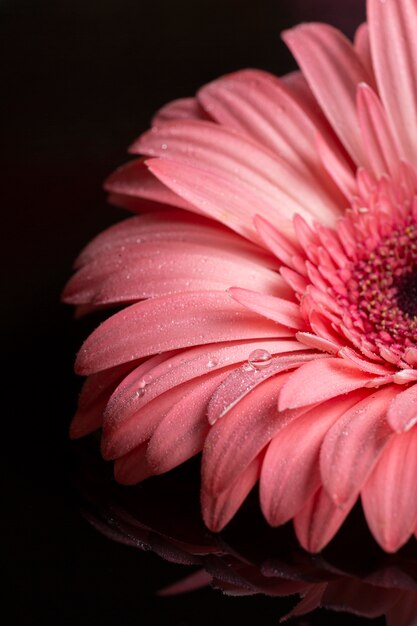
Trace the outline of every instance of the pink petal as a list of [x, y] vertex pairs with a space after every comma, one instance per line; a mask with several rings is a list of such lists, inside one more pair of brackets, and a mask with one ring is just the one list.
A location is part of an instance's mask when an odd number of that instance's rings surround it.
[[318, 583], [309, 589], [300, 602], [288, 614], [281, 618], [281, 622], [284, 622], [288, 620], [301, 615], [305, 615], [320, 607], [323, 594], [327, 587], [328, 583]]
[[191, 391], [172, 407], [154, 432], [149, 442], [147, 458], [149, 464], [155, 474], [164, 473], [184, 462], [202, 450], [205, 439], [209, 429], [206, 413], [209, 400], [212, 394], [227, 374], [227, 372], [222, 371], [215, 376], [205, 377], [194, 386]]
[[397, 148], [395, 139], [381, 103], [376, 95], [371, 88], [363, 84], [358, 87], [357, 98], [357, 104], [358, 116], [368, 160], [371, 166], [371, 171], [378, 177], [385, 173], [390, 173], [397, 178], [400, 158]]
[[323, 485], [330, 497], [336, 505], [342, 505], [358, 493], [392, 434], [391, 430], [386, 420], [386, 412], [389, 404], [397, 391], [391, 385], [365, 397], [351, 408], [346, 411], [329, 431], [324, 440], [321, 452], [320, 465]]
[[321, 487], [310, 499], [300, 512], [294, 517], [294, 526], [297, 537], [301, 545], [308, 551], [314, 553], [321, 551], [331, 540], [337, 532], [355, 503], [356, 498], [342, 507], [336, 507], [324, 490]]
[[175, 120], [194, 119], [209, 119], [209, 117], [200, 105], [196, 98], [189, 97], [191, 98], [183, 98], [172, 101], [163, 106], [154, 116], [152, 120], [152, 125], [159, 125], [163, 123]]
[[293, 257], [303, 255], [303, 251], [300, 247], [293, 233], [284, 233], [278, 230], [269, 222], [256, 214], [254, 220], [254, 224], [258, 233], [266, 247], [283, 263], [289, 267], [294, 268], [293, 261]]
[[116, 461], [114, 467], [115, 478], [119, 483], [127, 485], [132, 485], [144, 480], [152, 475], [152, 471], [147, 462], [146, 458], [147, 444], [144, 443]]
[[[254, 341], [244, 341], [198, 346], [185, 351], [167, 353], [149, 359], [131, 372], [115, 390], [108, 404], [106, 415], [105, 429], [119, 426], [148, 403], [162, 394], [188, 381], [218, 370], [231, 367], [243, 362], [247, 363], [249, 355], [255, 350], [262, 350], [273, 355], [300, 350], [300, 344], [293, 340], [258, 340]], [[245, 376], [252, 379], [255, 372], [250, 366], [250, 372]], [[259, 377], [255, 377], [257, 382]]]
[[204, 171], [195, 167], [157, 158], [146, 161], [150, 171], [165, 185], [186, 200], [187, 204], [192, 204], [196, 211], [208, 216], [248, 239], [257, 243], [261, 243], [253, 227], [253, 215], [258, 214], [263, 215], [278, 224], [284, 231], [293, 230], [287, 212], [282, 211], [269, 200], [261, 197], [257, 190], [244, 185], [225, 175]]
[[417, 427], [405, 433], [394, 435], [382, 454], [377, 464], [362, 491], [362, 501], [366, 518], [372, 533], [383, 549], [388, 552], [395, 552], [408, 540], [415, 530], [417, 522], [417, 457], [416, 453], [417, 445]]
[[417, 21], [417, 6], [413, 0], [400, 0], [384, 2], [380, 0], [368, 0], [368, 16], [373, 63], [381, 97], [384, 107], [395, 129], [397, 138], [402, 150], [402, 157], [414, 163], [417, 157], [417, 130], [415, 122], [417, 115], [417, 43], [415, 35], [415, 25]]
[[142, 135], [132, 146], [132, 151], [150, 156], [172, 160], [177, 164], [186, 165], [229, 181], [235, 185], [243, 185], [242, 193], [250, 190], [260, 199], [276, 207], [285, 215], [297, 212], [304, 213], [308, 218], [313, 214], [325, 222], [334, 223], [334, 219], [341, 211], [339, 204], [330, 197], [321, 181], [309, 180], [285, 160], [249, 138], [223, 126], [208, 122], [189, 121], [164, 124]]
[[79, 399], [77, 411], [73, 418], [70, 427], [70, 437], [74, 439], [87, 435], [102, 426], [103, 418], [103, 414], [108, 401], [114, 389], [128, 372], [134, 367], [134, 364], [129, 363], [93, 375], [87, 378], [83, 386]]
[[279, 401], [279, 410], [291, 409], [327, 400], [360, 388], [364, 387], [376, 379], [368, 373], [360, 371], [357, 366], [339, 358], [323, 358], [300, 366], [290, 377], [280, 392]]
[[235, 284], [245, 287], [256, 286], [259, 290], [279, 295], [290, 292], [281, 277], [265, 267], [263, 263], [246, 260], [239, 249], [235, 252], [229, 244], [229, 252], [217, 247], [183, 242], [182, 243], [162, 241], [145, 243], [126, 243], [108, 250], [80, 269], [69, 281], [63, 295], [65, 301], [72, 304], [93, 303], [97, 305], [124, 302], [133, 302], [141, 299], [188, 291], [206, 291], [224, 290]]
[[372, 79], [359, 59], [349, 41], [338, 31], [330, 26], [322, 24], [306, 24], [285, 32], [284, 39], [300, 66], [311, 87], [316, 98], [343, 144], [353, 159], [358, 164], [366, 164], [366, 159], [363, 153], [361, 137], [357, 121], [355, 101], [357, 85], [362, 82], [372, 85]]
[[368, 24], [364, 21], [357, 29], [355, 33], [354, 40], [354, 48], [356, 53], [370, 76], [374, 79], [374, 72], [372, 62]]
[[246, 289], [234, 287], [228, 290], [232, 298], [250, 310], [259, 314], [266, 318], [292, 328], [299, 330], [303, 330], [306, 326], [305, 322], [300, 313], [299, 306], [293, 302], [264, 293], [260, 293]]
[[398, 393], [397, 394], [389, 405], [387, 413], [387, 419], [392, 428], [399, 433], [407, 431], [417, 423], [417, 385], [413, 384], [405, 390]]
[[201, 502], [203, 519], [208, 528], [215, 532], [219, 532], [232, 518], [238, 510], [243, 502], [258, 480], [261, 460], [257, 457], [245, 468], [232, 485], [227, 487], [225, 491], [215, 496], [205, 490], [203, 484], [201, 495]]
[[240, 258], [254, 262], [260, 263], [272, 269], [278, 269], [279, 265], [273, 257], [261, 248], [236, 235], [221, 225], [202, 216], [179, 210], [168, 209], [129, 218], [118, 223], [103, 231], [86, 246], [79, 256], [75, 264], [76, 268], [81, 267], [100, 256], [105, 257], [116, 249], [119, 253], [123, 247], [135, 244], [146, 244], [153, 243], [156, 247], [161, 242], [189, 243], [202, 246], [215, 247], [220, 250], [238, 253]]
[[162, 394], [156, 398], [140, 408], [135, 412], [130, 413], [128, 419], [127, 418], [122, 422], [113, 421], [110, 419], [104, 421], [102, 444], [101, 448], [102, 454], [105, 459], [116, 459], [125, 455], [149, 439], [176, 403], [181, 402], [188, 393], [192, 392], [196, 384], [193, 379]]
[[214, 495], [218, 495], [234, 482], [250, 463], [261, 451], [286, 421], [289, 416], [285, 414], [279, 414], [276, 409], [276, 399], [280, 388], [286, 378], [286, 374], [270, 378], [249, 393], [229, 410], [227, 414], [213, 426], [208, 435], [204, 447], [202, 463], [202, 478], [204, 490]]
[[347, 397], [333, 399], [312, 409], [280, 430], [268, 446], [261, 472], [260, 487], [260, 497], [262, 510], [270, 525], [275, 526], [281, 525], [291, 519], [304, 505], [320, 486], [321, 482], [319, 467], [319, 453], [324, 436], [337, 419], [363, 396], [363, 392], [350, 393]]
[[[253, 389], [265, 380], [278, 373], [298, 367], [303, 363], [325, 357], [322, 355], [308, 353], [297, 355], [282, 355], [271, 359], [270, 363], [266, 362], [265, 367], [258, 368], [251, 365], [250, 360], [250, 353], [248, 356], [248, 362], [240, 368], [233, 371], [231, 373], [213, 396], [208, 409], [208, 419], [210, 424], [214, 424], [222, 417]], [[303, 349], [302, 345], [298, 343], [298, 349]], [[296, 351], [295, 345], [290, 351]]]
[[[287, 161], [315, 185], [319, 180], [331, 192], [331, 187], [325, 177], [321, 163], [314, 148], [314, 140], [317, 130], [309, 110], [301, 106], [286, 87], [284, 82], [265, 72], [254, 70], [244, 70], [223, 77], [207, 85], [200, 90], [198, 97], [202, 104], [219, 123], [247, 135]], [[334, 191], [329, 196], [340, 202], [340, 197], [335, 196]]]
[[332, 179], [344, 195], [347, 200], [351, 199], [356, 191], [356, 181], [352, 169], [347, 160], [341, 153], [331, 150], [320, 134], [317, 134], [315, 139], [317, 151], [324, 167]]
[[186, 209], [190, 209], [189, 203], [185, 201], [159, 182], [149, 171], [145, 164], [143, 159], [137, 159], [127, 163], [116, 170], [107, 180], [104, 187], [108, 191], [129, 196], [138, 197]]
[[112, 316], [94, 331], [83, 345], [77, 358], [76, 369], [79, 374], [88, 374], [111, 367], [115, 365], [160, 352], [202, 344], [240, 339], [249, 339], [273, 337], [277, 338], [292, 335], [289, 331], [246, 310], [231, 299], [226, 293], [213, 291], [171, 295], [140, 302], [129, 307]]

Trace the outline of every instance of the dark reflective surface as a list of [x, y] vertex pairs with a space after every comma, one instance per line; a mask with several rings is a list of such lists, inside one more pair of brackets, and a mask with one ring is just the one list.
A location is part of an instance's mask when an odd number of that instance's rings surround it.
[[[320, 606], [350, 612], [352, 616], [337, 614], [338, 623], [371, 623], [385, 623], [381, 616], [387, 616], [390, 624], [397, 626], [411, 626], [417, 622], [417, 543], [414, 539], [395, 555], [385, 554], [372, 539], [359, 507], [353, 512], [344, 528], [320, 555], [310, 555], [299, 547], [290, 525], [275, 529], [270, 528], [260, 515], [256, 494], [252, 493], [242, 510], [221, 534], [213, 534], [207, 530], [201, 520], [198, 491], [198, 463], [193, 461], [167, 475], [155, 477], [135, 487], [126, 488], [115, 483], [110, 468], [103, 463], [97, 452], [97, 442], [91, 440], [74, 446], [76, 458], [75, 484], [80, 495], [81, 507], [87, 520], [98, 530], [111, 539], [134, 548], [151, 551], [171, 562], [190, 566], [206, 573], [191, 577], [184, 583], [168, 588], [167, 593], [187, 590], [187, 585], [210, 584], [227, 595], [250, 596], [256, 594], [276, 598], [276, 614], [282, 616], [293, 609], [295, 614], [303, 612], [303, 604], [297, 604], [293, 595], [305, 596], [306, 609]], [[324, 613], [308, 611], [303, 624], [324, 624]], [[403, 614], [406, 608], [412, 612], [406, 619]], [[358, 616], [369, 618], [361, 621]]]

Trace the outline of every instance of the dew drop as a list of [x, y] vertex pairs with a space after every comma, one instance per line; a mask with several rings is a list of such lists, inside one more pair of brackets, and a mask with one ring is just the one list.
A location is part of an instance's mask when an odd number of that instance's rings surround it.
[[164, 143], [161, 145], [161, 149], [165, 151], [166, 149], [167, 151], [168, 145], [165, 143]]
[[217, 366], [218, 364], [218, 359], [215, 357], [211, 357], [207, 362], [207, 367], [209, 368], [213, 368]]
[[144, 393], [145, 388], [152, 380], [152, 375], [148, 374], [145, 374], [140, 380], [138, 384], [140, 390], [144, 391], [142, 392]]
[[253, 368], [257, 370], [266, 368], [270, 366], [272, 361], [272, 357], [270, 353], [263, 349], [257, 349], [250, 353], [248, 360], [248, 364]]

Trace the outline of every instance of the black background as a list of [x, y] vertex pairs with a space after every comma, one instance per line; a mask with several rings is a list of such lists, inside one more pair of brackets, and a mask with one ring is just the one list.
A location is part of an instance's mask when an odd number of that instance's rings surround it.
[[[365, 13], [362, 0], [343, 1], [219, 0], [0, 0], [2, 59], [2, 88], [4, 155], [2, 162], [3, 227], [2, 260], [4, 331], [2, 359], [7, 376], [3, 377], [2, 496], [5, 548], [8, 559], [3, 568], [10, 586], [10, 607], [1, 609], [7, 624], [51, 626], [78, 625], [135, 625], [276, 624], [287, 604], [268, 598], [227, 598], [211, 589], [172, 599], [155, 597], [155, 590], [189, 573], [186, 568], [166, 563], [158, 557], [111, 542], [92, 529], [80, 515], [70, 487], [71, 448], [66, 435], [80, 385], [71, 370], [75, 354], [88, 329], [88, 322], [74, 322], [71, 311], [59, 304], [60, 292], [71, 271], [71, 263], [82, 246], [101, 229], [125, 216], [122, 212], [106, 204], [101, 182], [117, 166], [127, 160], [126, 146], [147, 127], [154, 111], [168, 100], [193, 94], [200, 85], [224, 73], [245, 67], [257, 67], [281, 74], [296, 67], [279, 38], [279, 31], [302, 20], [331, 21], [350, 35]], [[301, 624], [362, 624], [362, 620], [322, 612]]]

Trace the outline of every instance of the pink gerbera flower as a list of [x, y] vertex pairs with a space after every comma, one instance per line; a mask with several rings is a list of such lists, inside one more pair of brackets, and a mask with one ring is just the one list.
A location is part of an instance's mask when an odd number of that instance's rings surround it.
[[331, 26], [308, 23], [283, 34], [302, 71], [280, 78], [253, 69], [225, 76], [200, 89], [196, 97], [170, 103], [155, 116], [153, 127], [133, 144], [130, 152], [145, 155], [119, 169], [106, 183], [114, 203], [141, 213], [107, 230], [90, 243], [78, 259], [77, 272], [65, 289], [65, 300], [88, 310], [113, 305], [129, 305], [105, 321], [87, 340], [78, 355], [76, 370], [88, 376], [70, 432], [76, 438], [103, 426], [102, 449], [105, 459], [114, 459], [116, 479], [127, 485], [167, 471], [202, 451], [202, 508], [206, 525], [218, 531], [231, 519], [255, 483], [259, 480], [261, 509], [273, 527], [292, 520], [301, 545], [317, 552], [330, 541], [360, 496], [371, 533], [386, 551], [396, 551], [417, 529], [417, 38], [417, 3], [413, 0], [368, 0], [368, 23], [359, 27], [353, 45]]

